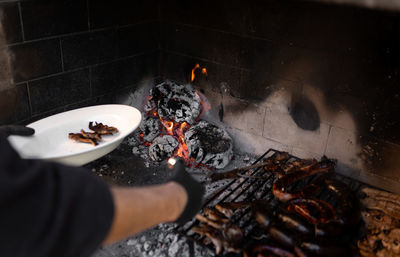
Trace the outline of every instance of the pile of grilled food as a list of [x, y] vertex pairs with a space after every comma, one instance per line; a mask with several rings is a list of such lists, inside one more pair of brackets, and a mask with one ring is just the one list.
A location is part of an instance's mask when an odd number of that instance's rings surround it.
[[400, 196], [390, 193], [370, 188], [363, 188], [361, 191], [367, 196], [362, 200], [362, 204], [367, 208], [361, 212], [367, 231], [365, 236], [357, 243], [361, 256], [368, 257], [376, 256], [381, 257], [391, 256], [396, 257], [400, 257]]
[[88, 128], [93, 131], [95, 132], [86, 132], [85, 130], [81, 129], [80, 133], [69, 133], [69, 138], [77, 142], [89, 143], [93, 145], [94, 146], [98, 145], [98, 142], [102, 141], [102, 136], [107, 135], [111, 135], [118, 132], [118, 128], [110, 126], [100, 123], [95, 122], [94, 126], [93, 122], [89, 122]]
[[[344, 183], [336, 179], [334, 173], [335, 161], [324, 157], [319, 161], [314, 159], [300, 160], [290, 160], [290, 156], [284, 152], [280, 152], [261, 163], [265, 173], [275, 174], [272, 189], [274, 200], [253, 199], [245, 202], [224, 202], [211, 206], [204, 207], [196, 217], [198, 224], [191, 229], [196, 233], [205, 236], [205, 240], [214, 244], [216, 254], [234, 252], [246, 257], [277, 256], [293, 257], [314, 256], [358, 256], [358, 250], [354, 245], [354, 233], [357, 233], [361, 219], [360, 202], [355, 193]], [[245, 209], [251, 212], [252, 222], [256, 224], [254, 229], [248, 233], [232, 221], [232, 216], [239, 211]], [[236, 170], [228, 172], [212, 174], [211, 179], [216, 180], [243, 176], [242, 170]], [[321, 191], [327, 192], [329, 200], [320, 199]], [[254, 236], [254, 230], [261, 231], [262, 236]], [[262, 176], [254, 176], [254, 179], [266, 179]], [[299, 188], [300, 181], [307, 181]], [[278, 203], [274, 206], [270, 206], [273, 201]]]

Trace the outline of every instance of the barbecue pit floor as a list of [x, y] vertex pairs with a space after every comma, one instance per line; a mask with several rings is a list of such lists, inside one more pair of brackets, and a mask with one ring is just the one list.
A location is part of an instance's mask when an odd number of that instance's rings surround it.
[[[107, 246], [100, 247], [91, 257], [140, 257], [155, 256], [159, 257], [190, 256], [214, 256], [214, 254], [204, 247], [193, 244], [186, 238], [174, 231], [175, 224], [162, 224], [153, 228], [126, 239]], [[126, 138], [118, 148], [109, 154], [85, 166], [97, 175], [101, 177], [107, 182], [112, 185], [131, 186], [140, 186], [158, 184], [162, 183], [168, 180], [165, 161], [158, 166], [154, 165], [146, 166], [144, 160], [132, 153], [132, 146], [129, 145]], [[232, 161], [221, 171], [246, 166], [256, 160], [257, 156], [244, 153], [235, 153]], [[206, 175], [205, 171], [194, 168], [188, 168], [187, 171], [194, 175], [195, 178], [201, 181], [205, 179]], [[212, 193], [218, 188], [228, 183], [230, 181], [222, 181], [206, 186], [206, 196]]]

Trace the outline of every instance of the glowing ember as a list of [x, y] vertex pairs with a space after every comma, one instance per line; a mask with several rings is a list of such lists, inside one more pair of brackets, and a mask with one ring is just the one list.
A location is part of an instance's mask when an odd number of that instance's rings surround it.
[[163, 120], [160, 116], [160, 119], [163, 125], [166, 129], [168, 134], [173, 135], [174, 122], [170, 121]]

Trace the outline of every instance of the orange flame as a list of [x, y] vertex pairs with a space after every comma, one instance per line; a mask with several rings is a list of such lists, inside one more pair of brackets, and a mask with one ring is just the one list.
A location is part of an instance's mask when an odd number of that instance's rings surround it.
[[186, 122], [184, 122], [180, 124], [180, 125], [175, 131], [178, 138], [179, 145], [177, 150], [176, 155], [183, 158], [187, 161], [189, 160], [188, 151], [187, 145], [186, 145], [184, 137], [184, 132], [190, 125]]
[[166, 129], [168, 134], [171, 135], [173, 135], [174, 122], [170, 121], [164, 120], [160, 117], [159, 117], [161, 122]]
[[194, 68], [192, 69], [191, 76], [191, 82], [193, 82], [195, 78], [195, 72], [197, 69], [201, 69], [201, 73], [206, 76], [208, 76], [207, 69], [205, 68], [201, 68], [199, 64], [196, 64]]
[[198, 65], [197, 63], [193, 69], [192, 68], [191, 77], [191, 82], [193, 82], [195, 78], [195, 70], [199, 69], [200, 67], [199, 63]]

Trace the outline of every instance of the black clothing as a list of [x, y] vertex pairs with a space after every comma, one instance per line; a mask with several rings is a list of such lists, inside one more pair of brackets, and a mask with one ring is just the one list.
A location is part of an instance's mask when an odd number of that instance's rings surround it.
[[35, 133], [35, 129], [20, 125], [1, 125], [0, 128], [0, 133], [3, 133], [7, 135], [15, 135], [26, 136], [30, 136], [34, 134]]
[[34, 257], [79, 257], [90, 256], [107, 236], [111, 225], [114, 213], [114, 207], [111, 193], [106, 183], [99, 178], [83, 168], [70, 167], [55, 163], [21, 159], [17, 153], [12, 149], [4, 135], [0, 135], [0, 257], [6, 257], [10, 256], [15, 257], [25, 256]]
[[182, 159], [179, 158], [175, 164], [172, 168], [172, 176], [171, 180], [181, 185], [185, 190], [187, 194], [188, 198], [187, 203], [183, 211], [180, 216], [175, 222], [179, 224], [179, 225], [183, 225], [194, 217], [200, 210], [203, 205], [203, 197], [205, 190], [204, 185], [195, 180], [192, 176], [185, 171], [185, 165]]

